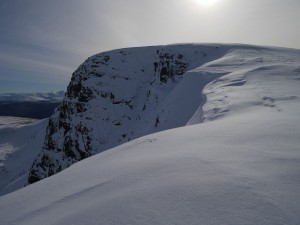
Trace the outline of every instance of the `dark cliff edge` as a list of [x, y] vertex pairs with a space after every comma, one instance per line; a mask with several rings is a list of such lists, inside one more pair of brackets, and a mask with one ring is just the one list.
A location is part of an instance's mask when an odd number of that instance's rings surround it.
[[[98, 54], [87, 59], [73, 74], [64, 99], [55, 112], [49, 119], [43, 149], [32, 165], [28, 179], [30, 184], [57, 173], [75, 163], [90, 156], [144, 135], [175, 127], [184, 126], [190, 118], [190, 112], [179, 114], [180, 122], [169, 121], [168, 118], [172, 116], [172, 104], [166, 104], [167, 99], [172, 99], [177, 87], [182, 81], [188, 72], [206, 63], [221, 57], [228, 51], [228, 46], [208, 45], [169, 45], [115, 50]], [[201, 89], [196, 104], [202, 105]]]

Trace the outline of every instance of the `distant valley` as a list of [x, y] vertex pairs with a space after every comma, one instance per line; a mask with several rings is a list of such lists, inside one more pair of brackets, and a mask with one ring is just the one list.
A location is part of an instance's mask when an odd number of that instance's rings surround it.
[[9, 116], [29, 118], [40, 119], [47, 118], [53, 114], [55, 108], [57, 108], [62, 100], [64, 95], [63, 91], [58, 92], [44, 93], [33, 93], [19, 94], [15, 93], [9, 94], [0, 94], [0, 116]]

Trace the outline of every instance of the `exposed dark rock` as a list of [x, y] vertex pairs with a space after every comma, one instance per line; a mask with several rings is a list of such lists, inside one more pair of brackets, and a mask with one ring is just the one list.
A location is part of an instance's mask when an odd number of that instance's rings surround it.
[[[162, 129], [165, 118], [160, 115], [162, 111], [158, 111], [161, 104], [171, 88], [176, 86], [192, 63], [201, 61], [207, 55], [195, 53], [194, 47], [190, 47], [192, 53], [188, 56], [170, 47], [161, 48], [154, 47], [147, 49], [140, 48], [134, 51], [127, 49], [98, 54], [87, 59], [73, 74], [64, 99], [54, 114], [50, 117], [43, 148], [41, 154], [34, 160], [27, 182], [32, 183], [52, 175], [87, 157], [143, 135]], [[144, 51], [149, 51], [150, 58], [146, 60], [141, 57]], [[164, 86], [168, 86], [168, 91], [162, 91]], [[134, 66], [129, 65], [130, 61]]]

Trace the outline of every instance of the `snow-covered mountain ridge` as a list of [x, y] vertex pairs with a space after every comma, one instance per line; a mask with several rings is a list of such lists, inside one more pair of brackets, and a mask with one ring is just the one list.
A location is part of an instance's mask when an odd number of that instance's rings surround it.
[[[62, 103], [56, 112], [50, 119], [42, 152], [36, 159], [31, 169], [29, 177], [29, 184], [54, 174], [83, 159], [107, 149], [144, 135], [168, 129], [197, 123], [224, 115], [235, 107], [228, 102], [234, 98], [227, 89], [239, 90], [248, 81], [246, 77], [258, 71], [268, 72], [278, 65], [286, 65], [290, 68], [296, 63], [295, 73], [297, 73], [300, 52], [283, 49], [267, 48], [243, 45], [187, 45], [189, 44], [122, 49], [98, 54], [89, 58], [74, 72], [65, 97]], [[258, 96], [253, 92], [253, 101], [257, 101], [257, 104], [267, 104], [272, 105], [274, 100], [269, 96]], [[202, 107], [208, 97], [209, 104]], [[213, 82], [202, 92], [203, 88], [212, 81]], [[243, 93], [234, 91], [239, 95]]]
[[[187, 67], [185, 73], [163, 78], [158, 74], [154, 82], [150, 81], [151, 93], [158, 93], [159, 102], [149, 100], [149, 107], [142, 111], [147, 98], [147, 91], [141, 91], [139, 96], [128, 103], [128, 99], [137, 87], [141, 87], [138, 78], [133, 89], [131, 77], [136, 77], [129, 72], [128, 85], [110, 77], [112, 67], [102, 77], [90, 79], [89, 71], [79, 79], [75, 73], [69, 87], [70, 92], [58, 110], [50, 120], [48, 127], [43, 151], [34, 164], [37, 173], [41, 175], [50, 169], [54, 161], [58, 165], [65, 165], [70, 161], [67, 149], [76, 150], [76, 139], [80, 145], [91, 135], [91, 149], [96, 152], [104, 143], [92, 142], [103, 134], [102, 128], [108, 132], [105, 140], [112, 140], [125, 130], [122, 125], [114, 125], [110, 119], [118, 115], [141, 115], [141, 119], [130, 123], [120, 117], [130, 132], [133, 128], [140, 135], [174, 127], [180, 127], [141, 137], [76, 163], [60, 173], [0, 198], [0, 224], [47, 224], [51, 225], [114, 224], [205, 224], [219, 225], [223, 224], [254, 225], [298, 225], [300, 220], [300, 147], [300, 50], [240, 45], [179, 45], [140, 48], [141, 54], [134, 62], [148, 62], [149, 48], [155, 56], [157, 48], [171, 48], [185, 58], [192, 57], [190, 50], [208, 48], [204, 61], [185, 60], [193, 67]], [[95, 85], [105, 81], [107, 85], [105, 89], [108, 97], [102, 97]], [[106, 127], [100, 126], [102, 115], [110, 116]], [[109, 114], [97, 113], [105, 102]], [[75, 143], [75, 147], [65, 144], [65, 140], [69, 135], [72, 139], [68, 143]], [[48, 145], [64, 147], [56, 150], [47, 149]], [[104, 59], [111, 52], [100, 54]], [[139, 51], [139, 49], [128, 49], [125, 51]], [[155, 73], [155, 65], [152, 60], [152, 68]], [[145, 88], [149, 82], [145, 77]], [[88, 130], [80, 125], [93, 129]], [[39, 166], [44, 169], [40, 173]]]

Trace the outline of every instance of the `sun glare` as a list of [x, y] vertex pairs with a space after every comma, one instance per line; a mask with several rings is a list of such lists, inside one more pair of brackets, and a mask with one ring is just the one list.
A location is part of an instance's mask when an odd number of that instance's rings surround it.
[[194, 2], [200, 5], [205, 6], [212, 6], [219, 0], [194, 0]]

